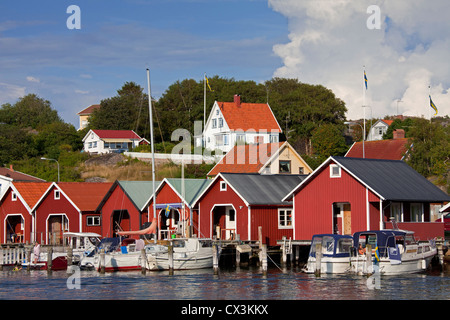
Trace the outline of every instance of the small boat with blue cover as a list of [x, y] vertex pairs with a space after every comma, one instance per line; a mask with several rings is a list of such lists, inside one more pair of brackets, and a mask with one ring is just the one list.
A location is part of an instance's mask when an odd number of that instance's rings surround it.
[[350, 251], [353, 245], [353, 240], [352, 236], [335, 234], [319, 234], [313, 236], [307, 263], [303, 271], [307, 273], [315, 273], [317, 265], [317, 249], [320, 248], [320, 272], [324, 274], [340, 274], [349, 272], [350, 270], [351, 252]]

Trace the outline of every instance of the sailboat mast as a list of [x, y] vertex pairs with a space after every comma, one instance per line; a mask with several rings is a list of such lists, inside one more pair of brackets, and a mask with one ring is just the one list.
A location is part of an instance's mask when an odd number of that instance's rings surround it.
[[[147, 74], [148, 90], [149, 112], [150, 130], [151, 142], [152, 164], [152, 177], [153, 199], [153, 217], [155, 221], [156, 219], [156, 204], [155, 183], [155, 167], [154, 146], [153, 125], [152, 109], [151, 100], [150, 75], [150, 72], [148, 68], [147, 69]], [[157, 240], [157, 233], [155, 236], [155, 244]]]

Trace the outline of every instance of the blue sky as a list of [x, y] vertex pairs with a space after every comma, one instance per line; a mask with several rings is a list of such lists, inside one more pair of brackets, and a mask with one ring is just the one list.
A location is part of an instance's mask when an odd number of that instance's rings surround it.
[[[362, 118], [364, 109], [367, 116], [381, 117], [395, 114], [399, 99], [399, 114], [429, 117], [428, 98], [429, 85], [440, 115], [450, 114], [450, 69], [447, 64], [450, 50], [450, 34], [449, 10], [446, 0], [411, 0], [407, 1], [361, 0], [128, 0], [117, 1], [95, 0], [47, 1], [0, 1], [0, 103], [13, 103], [26, 94], [35, 93], [48, 100], [64, 120], [78, 127], [77, 111], [115, 95], [117, 90], [127, 81], [134, 81], [146, 89], [146, 67], [151, 69], [152, 95], [158, 99], [174, 81], [190, 78], [201, 80], [204, 74], [260, 82], [270, 79], [274, 76], [296, 78], [306, 83], [321, 84], [329, 88], [347, 104], [349, 119]], [[381, 29], [370, 30], [366, 26], [367, 8], [374, 3], [381, 9]], [[69, 30], [65, 24], [70, 15], [65, 11], [69, 5], [78, 5], [81, 10], [81, 30]], [[363, 109], [363, 66], [366, 66], [370, 89], [366, 92], [366, 103], [369, 107]]]
[[[91, 104], [99, 103], [101, 99], [111, 97], [127, 81], [134, 81], [147, 89], [146, 68], [151, 70], [152, 95], [159, 98], [174, 81], [190, 78], [201, 80], [204, 73], [210, 76], [216, 75], [243, 80], [265, 81], [271, 78], [275, 68], [281, 66], [281, 59], [273, 54], [272, 47], [275, 43], [287, 41], [287, 19], [269, 8], [267, 1], [257, 0], [209, 0], [171, 0], [85, 1], [74, 0], [70, 1], [25, 1], [3, 2], [0, 6], [0, 103], [14, 103], [22, 94], [35, 93], [50, 101], [65, 121], [78, 125], [76, 113]], [[81, 30], [68, 30], [65, 21], [72, 15], [65, 12], [70, 4], [77, 4], [81, 11]]]

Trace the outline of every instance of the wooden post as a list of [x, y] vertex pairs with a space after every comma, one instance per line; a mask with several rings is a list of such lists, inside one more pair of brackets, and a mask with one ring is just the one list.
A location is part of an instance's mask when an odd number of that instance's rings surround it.
[[215, 243], [212, 248], [213, 250], [213, 267], [214, 275], [218, 275], [219, 265], [218, 247]]
[[99, 270], [101, 274], [104, 274], [105, 272], [105, 249], [101, 249], [100, 252], [100, 265]]
[[4, 254], [3, 249], [0, 249], [0, 271], [4, 270], [3, 269], [4, 259]]
[[238, 251], [236, 247], [235, 253], [236, 251], [236, 266], [239, 267], [240, 265], [241, 254], [239, 250]]
[[372, 248], [370, 244], [367, 244], [366, 247], [366, 274], [368, 274], [373, 271], [372, 264]]
[[295, 248], [295, 261], [296, 265], [299, 265], [300, 255], [300, 247], [298, 244]]
[[219, 240], [221, 239], [221, 230], [220, 226], [216, 226], [216, 239]]
[[282, 266], [286, 266], [287, 260], [286, 243], [286, 238], [284, 235], [282, 239], [283, 240], [282, 249], [282, 259], [281, 264]]
[[49, 246], [47, 252], [47, 272], [50, 273], [51, 273], [52, 269], [52, 261], [53, 251], [53, 247], [51, 246]]
[[443, 241], [440, 239], [436, 241], [436, 244], [439, 261], [440, 266], [441, 270], [441, 272], [444, 268], [444, 262], [443, 245]]
[[173, 244], [171, 241], [168, 247], [168, 253], [169, 275], [173, 275], [174, 269], [173, 252]]
[[267, 276], [267, 270], [268, 266], [267, 257], [267, 245], [265, 244], [263, 244], [260, 253], [262, 262], [261, 267], [262, 265], [262, 272], [263, 276]]
[[263, 242], [262, 235], [262, 226], [258, 226], [258, 233], [259, 249], [263, 248], [262, 247]]
[[322, 249], [322, 244], [320, 243], [316, 243], [316, 253], [315, 251], [316, 256], [316, 260], [315, 275], [316, 277], [320, 277], [321, 273], [321, 267]]
[[141, 249], [141, 272], [144, 276], [146, 274], [147, 266], [147, 259], [145, 249], [143, 249], [145, 248]]
[[27, 260], [28, 263], [27, 272], [31, 271], [31, 257], [33, 249], [32, 245], [29, 249], [27, 257], [28, 257]]

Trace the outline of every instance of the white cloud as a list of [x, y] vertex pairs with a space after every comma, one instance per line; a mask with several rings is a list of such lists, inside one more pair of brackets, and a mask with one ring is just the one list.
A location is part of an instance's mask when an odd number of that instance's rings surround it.
[[40, 83], [40, 79], [38, 78], [36, 78], [32, 76], [27, 76], [26, 79], [27, 81], [36, 83]]
[[[399, 1], [305, 0], [268, 0], [272, 9], [288, 18], [289, 34], [289, 43], [278, 44], [273, 47], [273, 52], [283, 60], [283, 66], [274, 71], [274, 76], [298, 78], [301, 82], [322, 84], [331, 89], [340, 98], [345, 101], [348, 109], [347, 117], [351, 119], [363, 118], [363, 66], [366, 66], [369, 88], [366, 93], [366, 105], [370, 105], [370, 110], [366, 110], [366, 116], [380, 117], [397, 114], [397, 99], [403, 100], [399, 105], [399, 114], [429, 117], [428, 88], [431, 84], [432, 97], [439, 110], [439, 115], [448, 115], [450, 110], [450, 68], [448, 68], [448, 52], [450, 52], [450, 21], [445, 17], [448, 13], [448, 3], [444, 0], [436, 0], [431, 4], [424, 0]], [[381, 29], [369, 30], [366, 25], [367, 19], [372, 15], [367, 13], [367, 8], [373, 4], [378, 5], [381, 13]]]
[[0, 105], [7, 103], [14, 103], [16, 100], [25, 95], [25, 87], [19, 86], [12, 84], [4, 83], [0, 82]]

